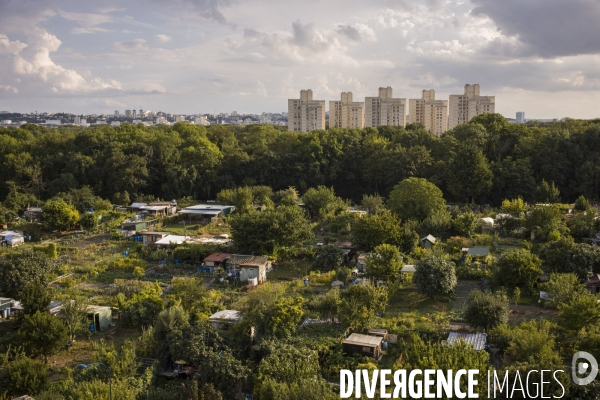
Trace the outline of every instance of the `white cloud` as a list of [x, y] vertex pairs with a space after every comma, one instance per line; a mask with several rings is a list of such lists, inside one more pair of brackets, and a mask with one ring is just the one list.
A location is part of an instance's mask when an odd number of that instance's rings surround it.
[[166, 43], [172, 40], [172, 37], [163, 34], [159, 34], [154, 36], [154, 38], [160, 43]]
[[116, 50], [121, 52], [136, 51], [143, 51], [148, 50], [147, 41], [141, 38], [137, 38], [132, 41], [126, 42], [115, 42], [112, 47]]
[[80, 74], [74, 70], [65, 68], [55, 63], [50, 57], [50, 53], [57, 51], [61, 45], [61, 41], [55, 36], [41, 29], [35, 29], [30, 32], [29, 42], [25, 47], [12, 45], [14, 59], [12, 67], [15, 75], [24, 79], [40, 81], [48, 85], [52, 92], [87, 92], [106, 89], [120, 89], [120, 84], [114, 80], [104, 80], [97, 78], [86, 79]]
[[72, 34], [86, 34], [98, 32], [109, 32], [109, 30], [98, 26], [99, 25], [113, 22], [113, 18], [111, 16], [103, 14], [85, 13], [66, 12], [66, 11], [59, 10], [58, 12], [60, 16], [67, 20], [74, 22], [80, 25], [80, 27], [74, 28], [71, 31]]

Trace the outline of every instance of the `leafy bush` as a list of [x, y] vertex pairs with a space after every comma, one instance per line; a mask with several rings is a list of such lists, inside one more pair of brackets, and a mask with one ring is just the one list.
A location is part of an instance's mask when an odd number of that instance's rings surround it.
[[108, 271], [133, 272], [136, 267], [142, 267], [144, 270], [146, 267], [146, 263], [142, 260], [137, 259], [128, 257], [123, 257], [110, 262], [107, 268]]

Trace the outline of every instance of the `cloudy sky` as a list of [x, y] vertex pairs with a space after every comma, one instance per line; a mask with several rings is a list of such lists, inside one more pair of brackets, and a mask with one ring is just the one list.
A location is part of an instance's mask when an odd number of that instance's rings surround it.
[[99, 1], [51, 0], [0, 0], [0, 110], [100, 113], [131, 108], [182, 113], [287, 111], [287, 98], [298, 97], [299, 89], [312, 88], [316, 99], [335, 100], [342, 91], [353, 91], [355, 100], [376, 94], [379, 86], [393, 86], [395, 97], [418, 98], [422, 89], [434, 88], [438, 99], [446, 99], [449, 94], [462, 93], [464, 83], [480, 83], [482, 94], [496, 95], [496, 111], [513, 118], [516, 111], [525, 111], [528, 118], [574, 117], [587, 118], [600, 117], [600, 0], [327, 0], [181, 0]]

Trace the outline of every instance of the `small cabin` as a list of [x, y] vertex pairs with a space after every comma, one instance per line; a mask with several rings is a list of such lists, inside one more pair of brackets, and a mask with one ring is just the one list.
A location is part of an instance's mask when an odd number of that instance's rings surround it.
[[383, 338], [379, 336], [372, 336], [354, 333], [342, 342], [344, 352], [349, 355], [356, 354], [371, 357], [378, 360], [382, 355], [381, 349]]
[[437, 240], [434, 236], [430, 235], [428, 235], [420, 240], [421, 244], [421, 246], [425, 249], [430, 249], [435, 244]]
[[141, 232], [140, 234], [142, 237], [142, 241], [144, 246], [156, 246], [156, 242], [165, 237], [169, 235], [169, 233], [167, 232]]
[[92, 332], [102, 331], [108, 329], [112, 321], [112, 311], [111, 307], [103, 306], [97, 306], [91, 305], [87, 306], [85, 311], [88, 320], [89, 330]]

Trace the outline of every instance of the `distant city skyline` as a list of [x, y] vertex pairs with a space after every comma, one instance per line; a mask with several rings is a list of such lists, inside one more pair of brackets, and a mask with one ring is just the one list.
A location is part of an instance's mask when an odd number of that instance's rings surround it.
[[342, 92], [352, 92], [354, 98], [377, 97], [377, 87], [392, 86], [396, 98], [420, 98], [422, 89], [435, 88], [437, 98], [443, 99], [460, 92], [465, 82], [478, 82], [500, 100], [495, 111], [509, 117], [524, 109], [532, 117], [594, 118], [600, 116], [597, 105], [600, 100], [600, 32], [595, 25], [600, 16], [600, 2], [593, 0], [530, 0], [526, 2], [515, 0], [406, 0], [277, 2], [265, 0], [173, 0], [169, 2], [146, 0], [125, 3], [114, 0], [79, 2], [72, 0], [0, 1], [0, 110], [23, 112], [42, 110], [50, 112], [103, 113], [139, 108], [187, 114], [232, 110], [249, 113], [281, 112], [300, 90], [312, 88], [315, 98], [337, 100]]

